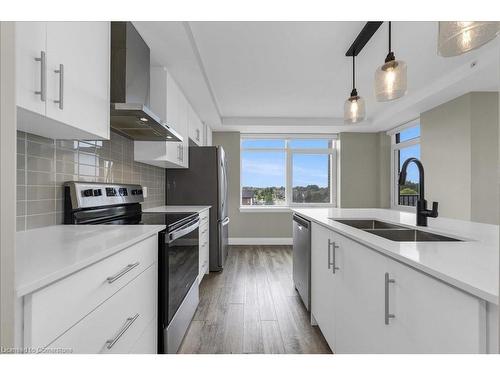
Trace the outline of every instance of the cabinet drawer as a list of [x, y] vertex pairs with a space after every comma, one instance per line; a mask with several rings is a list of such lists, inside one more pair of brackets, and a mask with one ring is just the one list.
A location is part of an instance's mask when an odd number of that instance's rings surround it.
[[155, 315], [139, 338], [135, 343], [129, 352], [131, 354], [157, 354], [157, 337], [158, 333], [157, 328], [157, 316]]
[[[150, 323], [156, 315], [157, 283], [157, 262], [135, 279], [77, 324], [51, 344], [48, 348], [69, 348], [74, 353], [85, 353], [89, 354], [100, 353], [118, 354], [130, 352]], [[155, 339], [153, 335], [149, 335], [149, 340]], [[143, 347], [149, 346], [142, 342]]]
[[50, 343], [84, 317], [156, 261], [157, 257], [157, 234], [84, 269], [32, 294], [25, 297], [24, 322], [24, 344], [28, 346], [43, 347]]

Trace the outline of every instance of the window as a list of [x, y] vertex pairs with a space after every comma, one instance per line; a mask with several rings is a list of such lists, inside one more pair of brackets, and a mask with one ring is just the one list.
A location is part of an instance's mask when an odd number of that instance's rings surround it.
[[418, 180], [419, 182], [419, 175], [418, 168], [413, 163], [408, 166], [407, 172], [407, 176], [405, 184], [400, 186], [398, 180], [399, 173], [404, 162], [409, 158], [414, 157], [420, 160], [420, 127], [419, 118], [397, 129], [388, 133], [392, 135], [392, 178], [393, 193], [392, 196], [392, 206], [398, 208], [407, 208], [415, 206], [418, 199], [419, 191]]
[[332, 205], [334, 201], [333, 191], [334, 149], [334, 140], [330, 138], [313, 137], [309, 138], [272, 138], [266, 139], [253, 136], [243, 136], [241, 140], [241, 207], [282, 207], [305, 204], [312, 205]]

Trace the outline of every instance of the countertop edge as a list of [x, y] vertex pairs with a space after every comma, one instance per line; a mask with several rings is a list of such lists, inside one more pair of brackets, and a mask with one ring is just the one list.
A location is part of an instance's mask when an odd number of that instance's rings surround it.
[[304, 213], [305, 212], [297, 211], [292, 209], [292, 212], [295, 212], [303, 216], [321, 226], [341, 234], [384, 255], [389, 257], [421, 272], [474, 296], [492, 304], [499, 305], [499, 297], [482, 289], [479, 289], [460, 280], [441, 273], [441, 272], [432, 269], [410, 259], [383, 248], [350, 233], [345, 232], [338, 228], [329, 225], [314, 217]]
[[33, 282], [16, 287], [16, 296], [20, 298], [25, 296], [45, 287], [98, 262], [123, 250], [156, 234], [167, 227], [164, 225], [149, 225], [143, 227], [151, 227], [150, 230], [137, 236], [137, 237], [119, 245], [111, 247], [108, 249], [92, 257], [90, 257], [81, 262], [59, 270]]

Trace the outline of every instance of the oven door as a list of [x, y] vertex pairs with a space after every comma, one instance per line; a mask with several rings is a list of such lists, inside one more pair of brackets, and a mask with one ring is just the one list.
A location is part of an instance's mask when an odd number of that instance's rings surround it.
[[193, 284], [197, 279], [199, 268], [199, 216], [198, 215], [166, 235], [166, 248], [168, 256], [168, 302], [166, 311], [167, 325], [169, 324], [182, 303], [185, 297]]

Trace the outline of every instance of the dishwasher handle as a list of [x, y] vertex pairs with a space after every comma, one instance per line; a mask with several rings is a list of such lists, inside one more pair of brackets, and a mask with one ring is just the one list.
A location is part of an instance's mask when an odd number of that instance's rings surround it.
[[310, 222], [303, 218], [295, 214], [293, 216], [293, 221], [297, 222], [300, 225], [308, 229], [310, 225]]

